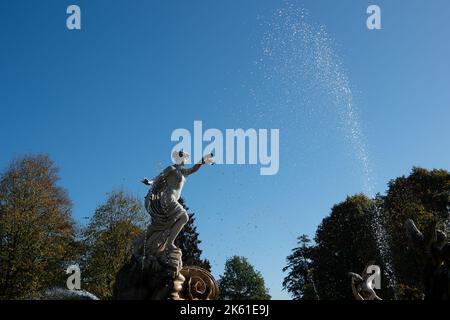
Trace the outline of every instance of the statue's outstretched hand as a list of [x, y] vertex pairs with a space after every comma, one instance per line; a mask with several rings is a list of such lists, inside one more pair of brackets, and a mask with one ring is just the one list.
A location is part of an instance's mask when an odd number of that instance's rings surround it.
[[145, 178], [140, 182], [144, 183], [144, 184], [149, 186], [153, 184], [153, 181], [146, 178]]
[[213, 156], [214, 157], [212, 153], [209, 154], [203, 157], [202, 161], [203, 163], [212, 165], [214, 164], [214, 160]]

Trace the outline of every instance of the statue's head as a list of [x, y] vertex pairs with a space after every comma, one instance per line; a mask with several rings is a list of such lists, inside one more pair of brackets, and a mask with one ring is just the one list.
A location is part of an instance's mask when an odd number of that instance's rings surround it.
[[178, 151], [173, 151], [172, 155], [172, 159], [174, 160], [176, 164], [180, 165], [184, 165], [189, 158], [190, 155], [182, 150]]

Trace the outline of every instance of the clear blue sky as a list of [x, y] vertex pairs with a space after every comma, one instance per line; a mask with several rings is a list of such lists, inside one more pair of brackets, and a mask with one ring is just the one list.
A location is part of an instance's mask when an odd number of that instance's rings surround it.
[[[74, 215], [80, 223], [83, 216], [90, 216], [113, 188], [123, 188], [142, 198], [148, 190], [138, 181], [144, 177], [151, 177], [170, 162], [171, 132], [177, 128], [193, 129], [193, 120], [202, 120], [205, 128], [280, 128], [280, 172], [274, 176], [259, 176], [259, 166], [226, 165], [207, 167], [188, 179], [183, 196], [196, 216], [205, 257], [211, 260], [215, 277], [222, 273], [225, 259], [236, 254], [246, 256], [264, 277], [274, 299], [290, 298], [281, 288], [285, 259], [301, 233], [313, 236], [317, 226], [333, 205], [349, 195], [364, 191], [366, 178], [357, 151], [359, 141], [365, 146], [372, 171], [371, 189], [383, 193], [389, 179], [408, 173], [413, 166], [450, 169], [450, 105], [450, 29], [448, 25], [449, 1], [292, 1], [293, 7], [303, 7], [308, 11], [307, 20], [316, 32], [322, 25], [333, 39], [329, 42], [336, 58], [332, 63], [341, 63], [340, 71], [349, 81], [361, 135], [358, 141], [346, 137], [345, 117], [338, 115], [340, 106], [331, 102], [333, 84], [312, 80], [317, 67], [300, 67], [303, 58], [296, 55], [304, 49], [294, 36], [276, 37], [277, 27], [291, 24], [283, 19], [290, 14], [274, 18], [274, 13], [287, 5], [275, 0], [215, 1], [142, 1], [60, 0], [34, 1], [0, 1], [0, 97], [1, 119], [0, 165], [4, 168], [11, 159], [28, 152], [49, 154], [60, 167], [61, 185], [67, 189], [74, 204]], [[382, 9], [382, 30], [370, 31], [366, 28], [366, 7], [374, 2]], [[66, 28], [66, 7], [71, 4], [80, 5], [82, 13], [82, 30], [70, 31]], [[276, 43], [293, 40], [290, 49], [278, 51], [270, 58], [263, 56], [267, 37]]]

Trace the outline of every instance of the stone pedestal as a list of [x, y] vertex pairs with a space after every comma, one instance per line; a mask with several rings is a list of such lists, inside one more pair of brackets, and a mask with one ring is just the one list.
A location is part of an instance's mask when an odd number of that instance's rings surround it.
[[212, 276], [207, 270], [197, 267], [182, 267], [181, 257], [181, 250], [177, 248], [157, 258], [153, 256], [145, 257], [133, 257], [119, 272], [116, 276], [116, 281], [114, 287], [113, 298], [119, 300], [213, 300], [218, 298], [218, 287], [216, 282]]

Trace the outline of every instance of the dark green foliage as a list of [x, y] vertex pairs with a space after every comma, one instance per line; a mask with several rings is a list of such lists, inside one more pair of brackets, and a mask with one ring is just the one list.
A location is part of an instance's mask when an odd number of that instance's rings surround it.
[[[423, 270], [429, 254], [421, 248], [414, 248], [406, 235], [405, 224], [406, 219], [413, 219], [425, 236], [433, 235], [435, 226], [448, 231], [450, 199], [450, 173], [445, 170], [428, 170], [414, 167], [409, 177], [400, 177], [389, 182], [386, 196], [378, 196], [374, 199], [370, 199], [363, 195], [350, 196], [343, 202], [334, 206], [329, 216], [323, 219], [316, 232], [315, 243], [312, 247], [306, 237], [299, 237], [299, 245], [287, 259], [288, 263], [284, 270], [289, 272], [284, 281], [284, 287], [293, 295], [294, 299], [306, 299], [309, 289], [307, 285], [313, 280], [320, 299], [353, 299], [348, 275], [349, 271], [361, 274], [366, 264], [372, 262], [380, 266], [385, 272], [385, 266], [376, 244], [374, 219], [375, 213], [379, 213], [380, 222], [387, 232], [384, 240], [387, 242], [393, 262], [393, 268], [397, 282], [396, 294], [398, 299], [421, 299], [423, 288]], [[392, 299], [395, 293], [387, 287], [386, 273], [382, 279], [382, 289], [379, 295], [385, 299]], [[307, 270], [312, 275], [308, 278]]]
[[318, 292], [321, 299], [353, 299], [348, 273], [349, 271], [361, 273], [365, 266], [370, 261], [374, 261], [375, 264], [381, 265], [373, 231], [371, 220], [372, 209], [374, 204], [372, 200], [361, 194], [346, 198], [344, 202], [333, 206], [330, 216], [326, 217], [319, 226], [317, 230], [315, 239], [316, 245], [314, 252], [313, 266], [314, 270], [314, 277]]
[[220, 298], [226, 300], [270, 300], [271, 296], [268, 294], [268, 290], [265, 286], [264, 280], [260, 272], [255, 270], [245, 257], [234, 256], [226, 260], [224, 275], [220, 277], [219, 284]]
[[292, 294], [294, 300], [319, 300], [318, 293], [317, 293], [313, 277], [314, 276], [312, 262], [314, 248], [310, 244], [311, 241], [307, 235], [303, 235], [298, 238], [298, 246], [292, 250], [292, 254], [287, 257], [287, 266], [283, 268], [283, 272], [289, 271], [283, 282], [283, 288]]
[[[195, 266], [203, 268], [211, 272], [211, 267], [210, 262], [206, 259], [201, 259], [202, 251], [199, 247], [200, 242], [201, 243], [195, 222], [195, 218], [194, 213], [189, 213], [189, 220], [188, 222], [178, 236], [174, 244], [181, 249], [183, 253], [182, 257], [183, 265], [188, 266]], [[179, 201], [182, 206], [189, 212], [189, 208], [185, 204], [184, 198], [180, 198]]]
[[445, 170], [428, 170], [421, 168], [414, 168], [408, 177], [403, 176], [390, 181], [385, 201], [384, 211], [387, 224], [387, 229], [392, 238], [392, 243], [391, 247], [395, 269], [399, 286], [399, 299], [420, 299], [422, 294], [422, 276], [425, 262], [427, 258], [427, 252], [412, 246], [405, 232], [404, 222], [408, 219], [413, 219], [419, 229], [426, 235], [434, 232], [434, 225], [444, 230], [446, 229], [445, 223], [449, 219], [450, 193], [450, 173]]

